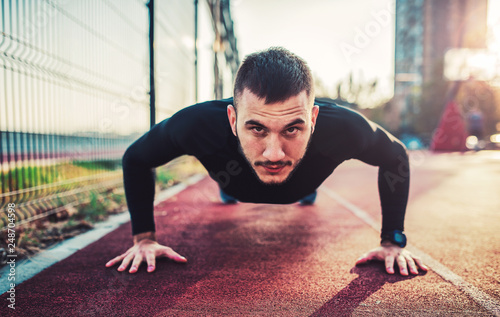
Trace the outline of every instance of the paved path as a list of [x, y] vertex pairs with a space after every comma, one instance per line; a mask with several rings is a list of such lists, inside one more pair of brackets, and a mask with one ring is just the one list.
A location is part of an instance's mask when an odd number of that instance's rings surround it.
[[[157, 270], [150, 275], [142, 265], [137, 274], [121, 273], [103, 266], [111, 257], [124, 251], [130, 246], [130, 224], [126, 223], [106, 236], [16, 287], [16, 315], [23, 316], [351, 316], [500, 316], [500, 286], [499, 270], [500, 266], [500, 152], [486, 152], [433, 155], [427, 152], [412, 152], [413, 169], [410, 200], [407, 213], [406, 230], [411, 247], [429, 260], [432, 270], [426, 274], [408, 277], [386, 274], [382, 262], [357, 267], [353, 264], [359, 255], [379, 244], [379, 233], [373, 226], [380, 226], [380, 212], [376, 183], [377, 169], [355, 161], [345, 163], [324, 183], [315, 206], [250, 204], [220, 205], [215, 182], [207, 178], [158, 205], [156, 215], [158, 239], [188, 258], [187, 265], [159, 259]], [[0, 296], [0, 314], [10, 313], [6, 293]]]

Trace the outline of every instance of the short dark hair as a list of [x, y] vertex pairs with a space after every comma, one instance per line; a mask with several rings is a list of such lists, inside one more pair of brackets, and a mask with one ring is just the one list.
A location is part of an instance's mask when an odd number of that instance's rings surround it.
[[265, 103], [269, 104], [286, 101], [290, 98], [299, 94], [305, 90], [309, 98], [314, 91], [314, 86], [311, 72], [306, 62], [301, 58], [282, 47], [271, 47], [269, 49], [251, 54], [246, 57], [238, 70], [235, 81], [234, 88], [234, 106], [236, 106], [236, 101], [246, 88], [256, 95], [260, 98], [265, 98]]

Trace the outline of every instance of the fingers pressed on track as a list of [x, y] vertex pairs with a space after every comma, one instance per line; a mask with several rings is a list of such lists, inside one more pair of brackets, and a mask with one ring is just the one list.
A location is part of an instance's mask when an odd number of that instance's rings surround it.
[[148, 266], [147, 269], [148, 272], [153, 272], [155, 269], [155, 262], [156, 258], [154, 253], [152, 252], [148, 252], [146, 255], [146, 261]]
[[129, 271], [129, 273], [133, 273], [137, 272], [140, 265], [143, 259], [143, 258], [142, 254], [136, 254], [132, 263], [131, 267]]
[[397, 262], [400, 270], [400, 274], [406, 276], [408, 275], [407, 260], [404, 255], [399, 255], [397, 258]]
[[419, 257], [414, 256], [413, 258], [415, 262], [418, 266], [421, 269], [426, 272], [427, 272], [429, 268], [427, 267]]
[[118, 262], [122, 260], [123, 260], [123, 258], [127, 255], [123, 254], [121, 255], [116, 257], [110, 260], [106, 263], [106, 267], [110, 267], [114, 265]]
[[361, 256], [361, 257], [356, 260], [356, 265], [361, 264], [363, 264], [369, 261], [370, 260], [369, 255], [370, 254], [366, 253]]
[[129, 264], [132, 260], [134, 256], [132, 255], [134, 254], [128, 254], [123, 260], [121, 264], [118, 269], [119, 272], [123, 271], [127, 268]]
[[405, 256], [406, 262], [411, 274], [418, 274], [418, 269], [412, 257], [410, 256]]
[[392, 274], [394, 274], [394, 257], [390, 255], [385, 258], [385, 264], [387, 273]]
[[177, 262], [187, 262], [187, 259], [179, 254], [169, 247], [167, 247], [163, 250], [163, 254], [167, 257]]

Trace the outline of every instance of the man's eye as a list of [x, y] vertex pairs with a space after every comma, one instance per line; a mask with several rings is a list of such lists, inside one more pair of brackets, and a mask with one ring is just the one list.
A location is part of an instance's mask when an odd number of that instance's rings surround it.
[[265, 130], [261, 127], [252, 127], [251, 130], [256, 133], [263, 133], [264, 131]]
[[298, 132], [300, 130], [296, 127], [291, 127], [287, 129], [286, 130], [286, 134], [291, 135], [292, 135]]

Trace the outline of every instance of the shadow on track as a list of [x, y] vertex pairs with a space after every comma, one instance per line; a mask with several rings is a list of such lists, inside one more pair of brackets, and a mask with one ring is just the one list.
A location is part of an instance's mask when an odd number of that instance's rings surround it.
[[418, 275], [402, 276], [397, 273], [390, 275], [385, 272], [385, 268], [383, 262], [372, 262], [368, 264], [360, 266], [356, 266], [351, 269], [350, 273], [359, 275], [353, 280], [343, 289], [310, 316], [312, 317], [327, 316], [350, 316], [359, 305], [374, 293], [381, 289], [387, 283], [395, 283], [415, 278]]

